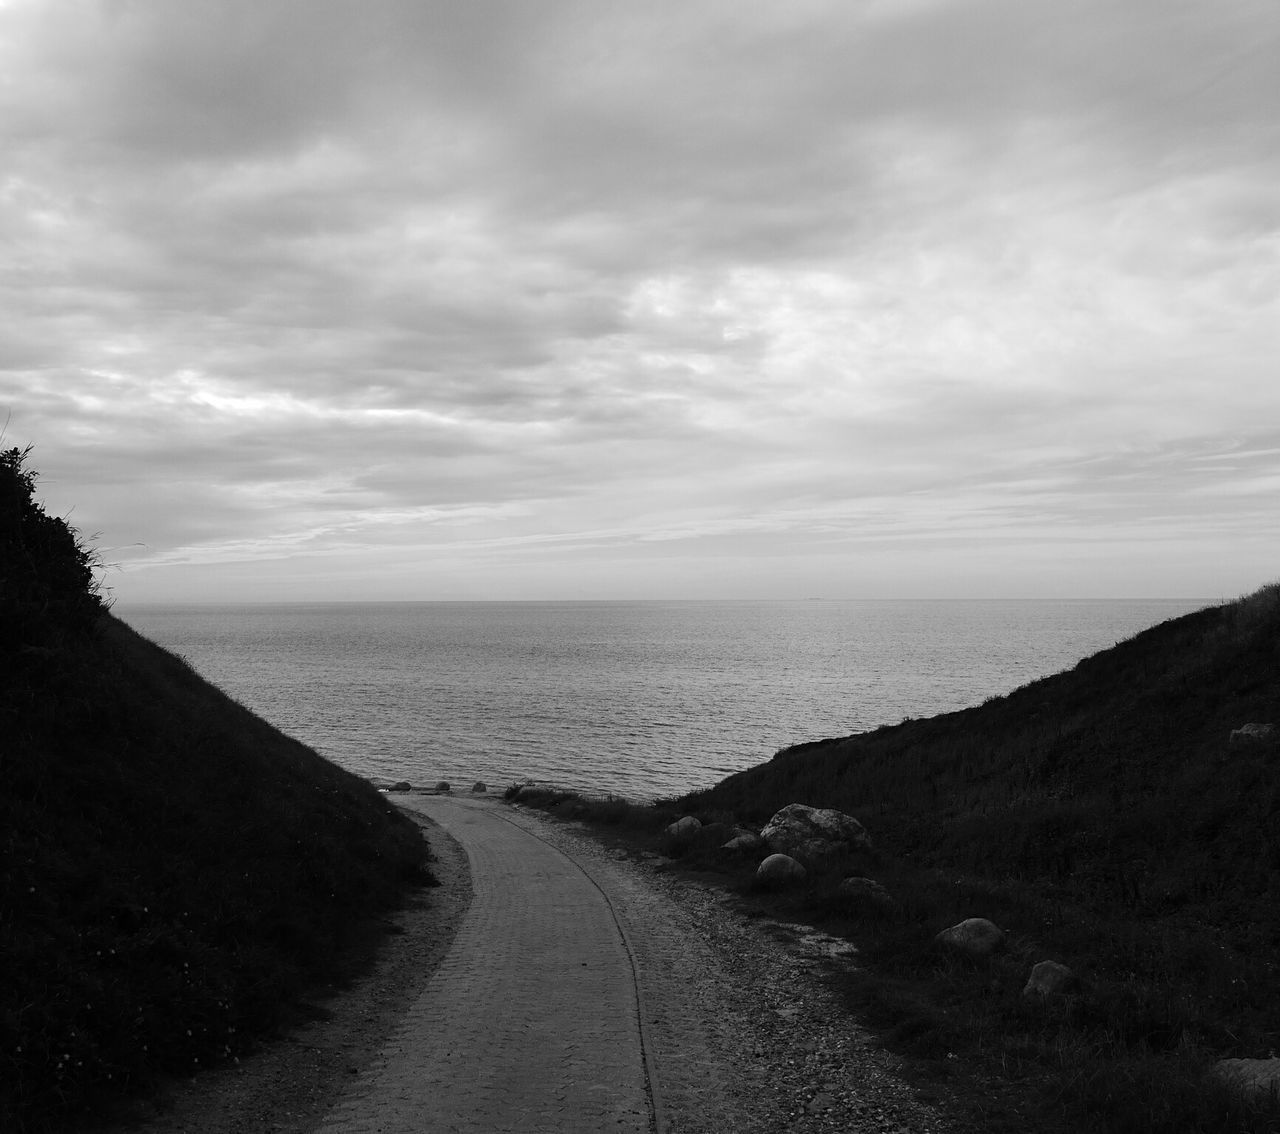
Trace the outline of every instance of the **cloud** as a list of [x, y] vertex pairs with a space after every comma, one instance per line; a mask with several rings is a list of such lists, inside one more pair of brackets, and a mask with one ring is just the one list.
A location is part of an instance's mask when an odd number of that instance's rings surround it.
[[[422, 587], [466, 576], [495, 594], [546, 593], [585, 570], [621, 594], [679, 587], [676, 567], [781, 594], [826, 572], [846, 586], [938, 588], [931, 544], [1007, 578], [1017, 562], [1056, 578], [1039, 549], [1073, 538], [1096, 572], [1131, 588], [1142, 556], [1198, 532], [1242, 541], [1234, 590], [1258, 583], [1257, 508], [1278, 462], [1257, 425], [1280, 412], [1273, 367], [1280, 336], [1280, 137], [1280, 16], [1254, 2], [969, 0], [810, 1], [752, 10], [720, 0], [638, 7], [613, 0], [145, 3], [14, 0], [0, 7], [0, 234], [9, 250], [0, 271], [0, 399], [13, 441], [35, 440], [50, 499], [123, 547], [122, 595], [174, 594], [194, 580], [248, 594], [258, 559], [265, 579], [315, 579], [315, 595], [389, 586], [412, 598], [414, 558], [439, 562]], [[858, 574], [869, 546], [903, 548], [892, 571]], [[1197, 562], [1180, 587], [1215, 585], [1223, 570]], [[1250, 438], [1261, 456], [1230, 460]]]

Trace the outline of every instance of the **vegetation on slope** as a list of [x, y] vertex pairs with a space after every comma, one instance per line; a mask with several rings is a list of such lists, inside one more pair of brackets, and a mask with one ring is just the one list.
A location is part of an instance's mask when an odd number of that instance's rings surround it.
[[799, 802], [841, 809], [863, 820], [883, 848], [931, 865], [1046, 884], [1057, 894], [1145, 916], [1181, 913], [1230, 927], [1242, 945], [1280, 935], [1280, 780], [1273, 774], [1278, 738], [1233, 746], [1230, 733], [1245, 722], [1280, 722], [1280, 588], [1277, 583], [1235, 603], [1207, 609], [1161, 624], [1053, 676], [971, 709], [783, 750], [769, 762], [680, 800], [681, 806], [723, 809], [761, 822], [786, 803]]
[[[988, 1097], [1019, 1081], [1040, 1092], [1040, 1123], [1052, 1116], [1088, 1130], [1273, 1130], [1275, 1112], [1228, 1098], [1204, 1073], [1217, 1058], [1266, 1058], [1280, 1047], [1280, 790], [1278, 737], [1232, 741], [1232, 732], [1247, 723], [1280, 723], [1280, 584], [1239, 600], [1163, 623], [1050, 677], [971, 709], [784, 750], [768, 762], [678, 801], [680, 809], [761, 821], [791, 801], [841, 809], [860, 818], [876, 839], [875, 861], [861, 865], [896, 894], [897, 912], [876, 921], [813, 888], [799, 901], [838, 920], [860, 944], [868, 968], [845, 982], [851, 1004], [885, 1028], [889, 1046], [937, 1065], [958, 1053], [986, 1069]], [[1010, 933], [1010, 948], [989, 963], [966, 967], [940, 958], [931, 941], [936, 931], [966, 916], [990, 917]], [[1030, 964], [1043, 958], [1065, 962], [1084, 978], [1077, 992], [1041, 1007], [1020, 994]]]
[[[1218, 1058], [1267, 1058], [1280, 1044], [1280, 584], [1240, 600], [1163, 623], [1055, 675], [971, 709], [792, 748], [705, 791], [644, 807], [553, 792], [518, 792], [520, 801], [601, 825], [628, 843], [664, 850], [685, 870], [710, 872], [738, 894], [744, 909], [790, 922], [808, 921], [856, 942], [862, 967], [838, 978], [850, 1008], [926, 1081], [940, 1083], [984, 1131], [1050, 1130], [1176, 1132], [1280, 1129], [1276, 1109], [1236, 1099], [1205, 1074]], [[847, 811], [865, 824], [876, 845], [786, 891], [762, 891], [754, 882], [755, 857], [721, 850], [735, 823], [759, 826], [783, 806], [795, 802]], [[1007, 931], [1007, 948], [986, 961], [964, 962], [933, 945], [936, 932], [971, 916], [990, 918]], [[1021, 995], [1031, 966], [1042, 959], [1067, 963], [1081, 978], [1072, 993], [1040, 1003]], [[842, 897], [837, 884], [848, 874], [874, 878], [893, 896], [891, 908]], [[691, 839], [672, 841], [662, 828], [685, 813], [709, 825]], [[1232, 731], [1251, 721], [1277, 724], [1271, 737], [1232, 743]]]
[[0, 972], [0, 1129], [22, 1131], [57, 1126], [76, 1112], [98, 1111], [172, 1073], [184, 1073], [234, 1054], [275, 1026], [293, 998], [334, 968], [345, 946], [414, 887], [429, 881], [427, 849], [416, 827], [371, 787], [288, 738], [200, 679], [185, 662], [142, 638], [108, 613], [96, 592], [91, 554], [68, 527], [38, 506], [23, 450], [0, 453]]

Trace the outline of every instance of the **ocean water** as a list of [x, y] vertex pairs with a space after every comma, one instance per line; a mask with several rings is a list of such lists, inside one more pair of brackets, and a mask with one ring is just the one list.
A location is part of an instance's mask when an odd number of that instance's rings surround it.
[[401, 779], [427, 787], [443, 779], [468, 788], [477, 779], [499, 789], [516, 780], [533, 779], [642, 799], [681, 793], [768, 759], [781, 747], [967, 707], [1059, 670], [1159, 622], [1208, 604], [1203, 600], [1073, 601], [779, 601], [420, 603], [218, 606], [135, 606], [114, 611], [142, 634], [186, 658], [206, 679], [327, 758], [382, 785]]

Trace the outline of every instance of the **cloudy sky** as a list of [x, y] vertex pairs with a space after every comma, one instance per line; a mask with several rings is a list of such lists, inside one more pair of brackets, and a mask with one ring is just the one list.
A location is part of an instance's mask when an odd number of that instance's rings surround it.
[[1280, 576], [1280, 11], [1272, 0], [88, 0], [0, 0], [0, 417], [6, 446], [31, 444], [45, 504], [99, 541], [118, 601], [418, 598], [1234, 596]]

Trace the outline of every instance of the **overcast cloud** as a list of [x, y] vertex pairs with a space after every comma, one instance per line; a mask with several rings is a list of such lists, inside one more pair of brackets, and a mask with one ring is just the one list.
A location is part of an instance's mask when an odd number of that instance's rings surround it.
[[0, 412], [5, 446], [32, 444], [46, 504], [100, 540], [118, 599], [1128, 595], [1230, 597], [1280, 576], [1280, 8], [1271, 0], [657, 0], [95, 0], [0, 0]]

